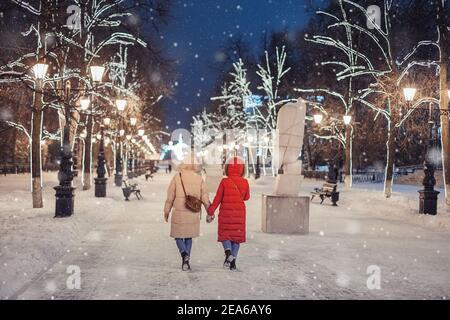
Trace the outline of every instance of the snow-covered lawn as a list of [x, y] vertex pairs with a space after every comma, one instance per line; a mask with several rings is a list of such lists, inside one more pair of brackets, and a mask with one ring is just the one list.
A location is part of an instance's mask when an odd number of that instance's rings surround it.
[[[169, 226], [162, 220], [162, 210], [165, 193], [170, 177], [163, 174], [156, 175], [154, 181], [139, 180], [144, 200], [124, 202], [121, 191], [109, 181], [107, 199], [94, 198], [93, 190], [76, 192], [75, 216], [63, 219], [54, 219], [54, 192], [52, 187], [56, 185], [56, 175], [48, 172], [45, 176], [45, 209], [31, 209], [28, 177], [24, 175], [0, 177], [0, 299], [250, 299], [374, 299], [412, 298], [425, 299], [444, 299], [450, 295], [450, 278], [447, 273], [450, 262], [450, 218], [440, 196], [440, 211], [437, 217], [418, 215], [417, 187], [397, 186], [392, 199], [386, 200], [381, 197], [381, 185], [357, 185], [351, 190], [341, 190], [340, 207], [331, 207], [328, 202], [322, 206], [316, 203], [311, 205], [310, 234], [305, 236], [264, 234], [260, 230], [261, 194], [270, 192], [273, 180], [269, 177], [251, 184], [252, 197], [248, 204], [248, 242], [242, 246], [237, 265], [240, 271], [232, 272], [222, 269], [223, 255], [221, 247], [216, 241], [217, 222], [207, 225], [203, 216], [202, 236], [194, 241], [191, 272], [181, 272], [180, 259], [173, 240], [168, 236]], [[372, 265], [381, 269], [381, 290], [367, 288], [367, 270]], [[81, 269], [81, 289], [71, 289], [67, 285], [71, 265]], [[320, 181], [303, 181], [303, 193], [307, 193], [315, 186], [320, 186]]]

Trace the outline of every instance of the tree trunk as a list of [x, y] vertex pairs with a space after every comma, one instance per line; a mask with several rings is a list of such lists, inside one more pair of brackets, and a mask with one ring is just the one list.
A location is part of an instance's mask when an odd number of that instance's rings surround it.
[[390, 120], [389, 122], [388, 127], [388, 138], [386, 143], [387, 153], [385, 173], [384, 191], [384, 195], [386, 198], [390, 198], [392, 193], [393, 180], [394, 172], [395, 147], [395, 139], [397, 134], [397, 130]]
[[42, 194], [41, 163], [41, 146], [42, 124], [42, 108], [43, 104], [41, 91], [42, 89], [39, 85], [34, 95], [34, 107], [32, 113], [32, 125], [31, 134], [32, 138], [31, 151], [31, 167], [32, 189], [32, 198], [33, 208], [42, 208], [43, 206]]
[[352, 187], [352, 145], [353, 141], [352, 132], [350, 125], [346, 126], [345, 136], [346, 140], [345, 147], [345, 154], [344, 175], [345, 173], [344, 179], [345, 187], [350, 188]]
[[[82, 170], [83, 170], [82, 179], [83, 190], [88, 190], [91, 188], [92, 174], [92, 145], [93, 119], [93, 115], [92, 113], [86, 117], [88, 117], [87, 121], [86, 130], [86, 136], [84, 140], [84, 148]], [[86, 47], [85, 49], [92, 49], [86, 45], [88, 45], [87, 39], [88, 31], [86, 28], [86, 23], [85, 19], [87, 11], [87, 5], [88, 1], [84, 0], [79, 2], [80, 10], [81, 8], [80, 17], [80, 37], [81, 35], [80, 43], [84, 44]], [[86, 50], [83, 50], [82, 55], [82, 64], [81, 68], [80, 73], [81, 78], [87, 78], [89, 62], [88, 62]], [[80, 82], [80, 88], [85, 90], [88, 88], [84, 82]]]
[[69, 138], [72, 152], [76, 142], [76, 136], [78, 128], [78, 124], [80, 119], [80, 114], [75, 108], [72, 108], [71, 112], [70, 110], [70, 122], [69, 120], [70, 125], [70, 129]]
[[[449, 38], [444, 9], [442, 1], [437, 1], [438, 7], [438, 22], [440, 33], [440, 50], [441, 54], [440, 59], [440, 76], [439, 74], [440, 82], [440, 109], [448, 109], [448, 102], [447, 66], [449, 58], [448, 45]], [[445, 192], [446, 204], [450, 206], [450, 147], [449, 124], [448, 116], [440, 116], [441, 126], [442, 161]]]
[[85, 140], [85, 148], [83, 166], [83, 190], [89, 190], [91, 187], [92, 165], [92, 141], [93, 123], [92, 119], [93, 115], [89, 115], [87, 126], [87, 132]]
[[308, 140], [306, 142], [306, 147], [304, 148], [306, 156], [307, 156], [307, 160], [308, 170], [310, 171], [314, 170], [313, 161], [312, 157], [311, 146]]

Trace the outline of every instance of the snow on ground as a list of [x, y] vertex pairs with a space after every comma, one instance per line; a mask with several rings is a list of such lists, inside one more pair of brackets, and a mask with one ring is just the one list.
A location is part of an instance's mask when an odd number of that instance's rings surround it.
[[[305, 236], [264, 234], [260, 231], [261, 193], [270, 193], [273, 177], [251, 183], [252, 198], [248, 203], [248, 242], [243, 245], [238, 260], [238, 272], [231, 272], [221, 268], [223, 253], [220, 245], [216, 242], [217, 221], [208, 226], [203, 216], [201, 237], [195, 240], [192, 255], [192, 272], [180, 271], [180, 259], [173, 240], [168, 235], [170, 226], [162, 220], [162, 208], [170, 175], [157, 174], [154, 181], [139, 180], [144, 200], [125, 202], [119, 189], [109, 181], [107, 199], [94, 198], [93, 190], [76, 192], [75, 216], [63, 219], [54, 219], [54, 193], [52, 186], [56, 185], [55, 173], [45, 175], [45, 209], [31, 209], [28, 178], [24, 175], [0, 177], [0, 299], [342, 299], [447, 299], [450, 293], [450, 279], [447, 274], [450, 263], [449, 216], [440, 197], [440, 211], [437, 217], [418, 215], [417, 187], [397, 186], [392, 199], [386, 200], [381, 197], [381, 184], [356, 185], [352, 190], [341, 190], [340, 207], [331, 207], [328, 201], [322, 206], [316, 202], [311, 205], [310, 234]], [[367, 285], [367, 268], [381, 268], [381, 289], [370, 290]], [[81, 289], [70, 287], [72, 276], [67, 272], [79, 267], [81, 271]], [[323, 182], [310, 180], [303, 183], [302, 190], [305, 194]]]
[[69, 246], [75, 244], [94, 226], [107, 216], [108, 211], [120, 209], [122, 202], [115, 199], [98, 199], [93, 196], [93, 192], [76, 192], [75, 205], [76, 214], [69, 219], [54, 219], [55, 200], [53, 187], [58, 185], [56, 173], [44, 173], [44, 209], [32, 209], [32, 202], [30, 190], [29, 175], [12, 175], [0, 177], [0, 295], [2, 299], [11, 298], [16, 293], [21, 291], [24, 285], [50, 268], [53, 264], [57, 263], [62, 255], [67, 252]]

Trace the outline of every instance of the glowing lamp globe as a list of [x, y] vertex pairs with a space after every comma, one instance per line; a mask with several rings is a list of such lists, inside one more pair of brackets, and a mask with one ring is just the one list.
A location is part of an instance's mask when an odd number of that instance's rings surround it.
[[47, 73], [48, 69], [48, 64], [40, 63], [36, 64], [32, 67], [32, 68], [35, 79], [39, 80], [43, 80], [45, 77]]
[[111, 119], [108, 117], [107, 117], [103, 119], [104, 125], [109, 126], [111, 122]]
[[404, 88], [403, 90], [404, 96], [406, 101], [409, 102], [413, 101], [417, 90], [414, 88]]
[[90, 104], [90, 100], [88, 98], [84, 98], [80, 100], [80, 102], [81, 110], [85, 111], [89, 108]]
[[126, 138], [127, 140], [131, 140], [132, 136], [130, 135], [126, 135]]
[[314, 120], [314, 121], [316, 124], [320, 124], [323, 119], [323, 115], [321, 114], [316, 114], [313, 116]]
[[127, 103], [127, 101], [123, 99], [120, 99], [116, 100], [116, 106], [119, 112], [120, 111], [124, 111], [126, 107]]
[[125, 130], [123, 129], [122, 128], [119, 132], [120, 136], [123, 136], [125, 134]]
[[133, 117], [131, 117], [130, 120], [130, 124], [133, 126], [135, 126], [137, 122], [137, 118]]
[[92, 66], [90, 67], [91, 77], [93, 82], [98, 83], [102, 81], [103, 76], [105, 69], [103, 66]]
[[139, 129], [138, 131], [138, 135], [142, 137], [143, 135], [144, 137], [145, 131], [144, 129], [143, 129]]
[[352, 116], [350, 115], [345, 115], [344, 114], [343, 119], [345, 125], [349, 125], [350, 124], [352, 120]]

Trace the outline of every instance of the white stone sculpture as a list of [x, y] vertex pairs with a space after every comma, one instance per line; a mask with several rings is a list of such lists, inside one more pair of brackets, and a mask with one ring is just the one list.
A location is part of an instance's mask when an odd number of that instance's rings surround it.
[[288, 103], [281, 108], [278, 113], [277, 124], [277, 135], [274, 142], [275, 159], [278, 170], [274, 191], [274, 195], [287, 196], [297, 196], [300, 190], [302, 161], [298, 159], [302, 149], [305, 125], [306, 108], [306, 104], [304, 100], [300, 98], [295, 102]]

